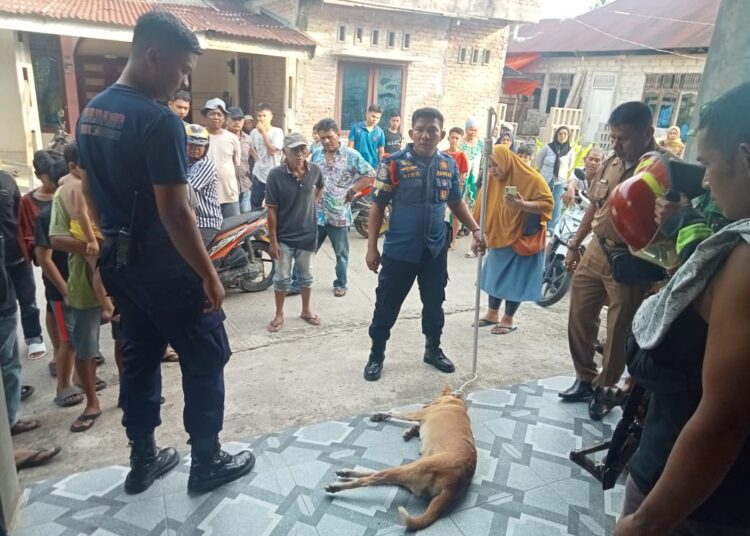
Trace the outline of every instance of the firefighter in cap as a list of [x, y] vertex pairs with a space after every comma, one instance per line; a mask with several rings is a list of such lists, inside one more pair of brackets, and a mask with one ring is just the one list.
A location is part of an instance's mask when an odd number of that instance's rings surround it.
[[[447, 253], [451, 238], [451, 230], [445, 219], [446, 205], [468, 229], [484, 248], [484, 239], [480, 235], [480, 229], [463, 200], [459, 186], [459, 174], [455, 161], [448, 155], [437, 150], [438, 143], [445, 137], [442, 114], [435, 108], [423, 108], [414, 112], [409, 134], [413, 141], [402, 150], [389, 156], [381, 163], [374, 186], [373, 203], [368, 223], [369, 235], [366, 261], [369, 269], [379, 274], [374, 315], [369, 331], [372, 347], [364, 373], [365, 381], [377, 381], [381, 375], [387, 341], [403, 302], [417, 279], [423, 305], [422, 330], [426, 338], [424, 361], [443, 372], [454, 372], [454, 365], [442, 351], [440, 341], [444, 323], [443, 305], [447, 280]], [[390, 226], [385, 238], [382, 257], [378, 248], [378, 236], [383, 220], [385, 207], [392, 202]]]

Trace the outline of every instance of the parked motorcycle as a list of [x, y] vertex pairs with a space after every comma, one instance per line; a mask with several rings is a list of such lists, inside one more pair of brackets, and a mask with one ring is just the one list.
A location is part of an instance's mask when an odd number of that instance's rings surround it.
[[269, 255], [270, 243], [267, 230], [267, 209], [261, 209], [226, 218], [223, 223], [221, 230], [208, 246], [208, 252], [223, 285], [227, 288], [239, 288], [245, 292], [257, 292], [265, 290], [271, 286], [275, 270], [275, 260]]
[[[354, 225], [358, 233], [364, 238], [368, 238], [368, 221], [370, 212], [370, 208], [373, 203], [371, 193], [373, 187], [368, 187], [361, 191], [353, 198], [351, 203], [352, 219]], [[378, 235], [382, 236], [387, 230], [389, 226], [390, 214], [390, 204], [385, 209], [385, 216]]]
[[[565, 260], [568, 250], [567, 243], [575, 234], [580, 226], [587, 208], [591, 203], [585, 196], [577, 195], [575, 204], [567, 209], [560, 219], [547, 246], [544, 266], [541, 301], [536, 302], [543, 307], [548, 307], [560, 301], [568, 291], [573, 274], [566, 269]], [[582, 254], [591, 239], [591, 234], [582, 244]]]
[[70, 144], [70, 136], [66, 128], [65, 119], [65, 113], [62, 109], [57, 112], [58, 120], [58, 127], [55, 132], [52, 139], [45, 149], [53, 151], [62, 154], [66, 145]]

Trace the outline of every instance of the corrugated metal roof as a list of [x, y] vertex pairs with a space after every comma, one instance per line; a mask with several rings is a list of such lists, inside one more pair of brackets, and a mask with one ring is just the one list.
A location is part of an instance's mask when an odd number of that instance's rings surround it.
[[255, 15], [234, 5], [218, 1], [201, 0], [175, 1], [131, 0], [0, 0], [0, 13], [16, 15], [41, 17], [48, 19], [89, 22], [105, 25], [133, 27], [140, 15], [149, 11], [158, 10], [168, 11], [184, 22], [192, 31], [199, 32], [217, 33], [243, 39], [266, 41], [289, 46], [306, 47], [315, 46], [316, 42], [303, 32], [287, 27], [268, 15], [263, 14]]
[[518, 34], [520, 41], [511, 42], [508, 49], [509, 54], [534, 52], [541, 53], [642, 51], [653, 49], [670, 50], [707, 48], [710, 44], [718, 11], [720, 0], [617, 0], [573, 19], [563, 20], [544, 20], [535, 25], [522, 25]]

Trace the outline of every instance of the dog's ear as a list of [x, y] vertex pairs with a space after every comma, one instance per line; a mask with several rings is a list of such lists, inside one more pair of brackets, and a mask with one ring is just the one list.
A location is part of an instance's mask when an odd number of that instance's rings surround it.
[[448, 384], [445, 384], [445, 385], [442, 392], [442, 396], [446, 396], [451, 394], [453, 392]]

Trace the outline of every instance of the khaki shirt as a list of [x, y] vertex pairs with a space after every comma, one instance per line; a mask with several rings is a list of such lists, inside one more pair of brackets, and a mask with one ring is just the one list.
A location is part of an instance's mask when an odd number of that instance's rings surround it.
[[[626, 163], [616, 156], [613, 156], [604, 163], [601, 170], [592, 182], [589, 192], [589, 198], [597, 207], [592, 224], [592, 230], [598, 238], [615, 243], [624, 246], [624, 242], [615, 229], [610, 219], [609, 208], [610, 195], [617, 185], [633, 176], [637, 163], [633, 163], [631, 167], [626, 167]], [[664, 153], [664, 149], [659, 148], [653, 140], [645, 152], [656, 151]]]

